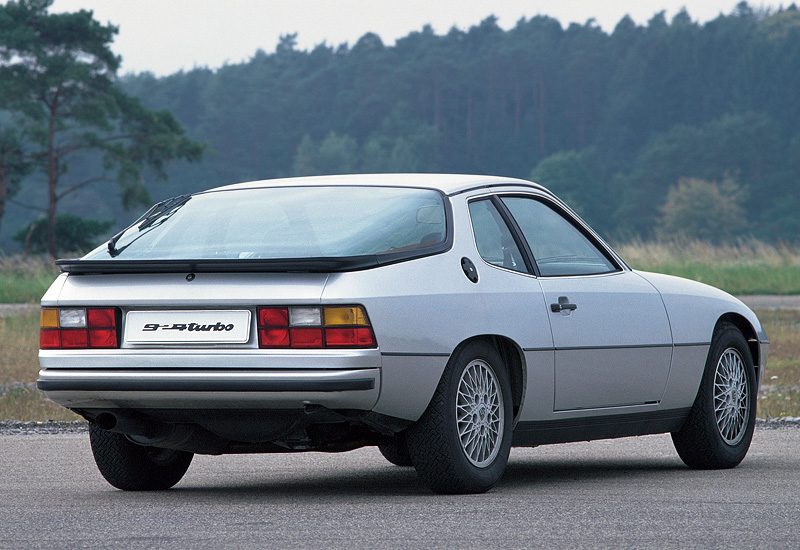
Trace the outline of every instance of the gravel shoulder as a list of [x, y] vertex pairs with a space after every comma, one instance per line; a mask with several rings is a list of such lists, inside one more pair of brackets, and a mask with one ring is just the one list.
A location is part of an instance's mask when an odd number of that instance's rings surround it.
[[22, 304], [0, 304], [0, 317], [19, 314], [33, 312], [39, 309], [40, 305], [37, 303], [26, 303]]
[[745, 295], [747, 296], [736, 296], [739, 299], [752, 309], [789, 309], [800, 310], [800, 295]]
[[[0, 435], [18, 435], [23, 436], [27, 435], [72, 434], [88, 433], [88, 423], [83, 421], [67, 422], [46, 421], [42, 422], [28, 422], [7, 420], [0, 422]], [[756, 429], [772, 430], [777, 429], [800, 429], [800, 417], [786, 417], [773, 419], [757, 419]]]

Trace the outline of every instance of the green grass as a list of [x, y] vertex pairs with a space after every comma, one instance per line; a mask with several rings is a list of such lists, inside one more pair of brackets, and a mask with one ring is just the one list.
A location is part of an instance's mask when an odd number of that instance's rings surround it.
[[39, 312], [35, 311], [26, 313], [0, 316], [0, 420], [39, 421], [51, 420], [66, 421], [73, 421], [81, 418], [70, 411], [48, 400], [34, 385], [39, 372], [38, 351]]
[[0, 386], [7, 385], [13, 383], [28, 383], [36, 381], [39, 369], [38, 360], [38, 353], [39, 311], [25, 313], [0, 316]]
[[43, 294], [58, 275], [59, 270], [49, 258], [35, 257], [24, 258], [18, 257], [0, 257], [0, 303], [30, 303], [39, 302]]
[[722, 289], [734, 295], [773, 294], [787, 295], [800, 293], [800, 248], [781, 245], [770, 245], [754, 241], [742, 241], [734, 245], [715, 246], [695, 241], [688, 242], [650, 243], [634, 242], [614, 247], [618, 253], [635, 269], [679, 276], [699, 281]]
[[81, 417], [47, 399], [43, 393], [35, 388], [27, 386], [15, 386], [0, 389], [0, 420], [35, 421], [67, 421], [71, 422], [82, 419]]
[[758, 310], [758, 315], [763, 324], [770, 341], [770, 345], [767, 368], [764, 374], [759, 401], [759, 417], [800, 417], [800, 310]]
[[[0, 420], [38, 421], [51, 420], [74, 421], [78, 416], [46, 399], [33, 385], [38, 375], [38, 312], [0, 317]], [[786, 310], [759, 310], [758, 314], [771, 341], [768, 363], [758, 403], [758, 418], [800, 417], [800, 311]]]

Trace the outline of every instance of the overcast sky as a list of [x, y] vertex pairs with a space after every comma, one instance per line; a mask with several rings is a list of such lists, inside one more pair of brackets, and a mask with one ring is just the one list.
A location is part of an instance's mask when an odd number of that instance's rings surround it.
[[[556, 18], [565, 26], [573, 22], [583, 24], [593, 17], [605, 31], [611, 32], [618, 21], [627, 13], [639, 24], [645, 24], [655, 13], [664, 10], [669, 20], [684, 6], [693, 20], [704, 22], [732, 11], [738, 0], [429, 0], [55, 0], [51, 12], [69, 12], [84, 9], [93, 10], [96, 20], [117, 25], [120, 30], [112, 49], [123, 58], [121, 73], [150, 71], [160, 76], [197, 67], [217, 68], [226, 63], [237, 63], [250, 59], [259, 48], [269, 53], [274, 51], [280, 35], [298, 32], [298, 47], [305, 50], [323, 42], [335, 46], [345, 42], [352, 45], [367, 32], [376, 32], [387, 45], [429, 23], [438, 34], [444, 34], [453, 26], [466, 30], [492, 14], [498, 17], [500, 27], [509, 29], [522, 17], [528, 18], [540, 14]], [[769, 0], [752, 0], [751, 7], [777, 9], [781, 2]]]

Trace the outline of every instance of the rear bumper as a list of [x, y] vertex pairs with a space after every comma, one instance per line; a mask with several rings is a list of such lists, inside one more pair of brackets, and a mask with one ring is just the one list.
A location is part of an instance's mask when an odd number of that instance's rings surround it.
[[308, 405], [320, 405], [334, 409], [355, 409], [370, 410], [377, 402], [380, 385], [380, 369], [362, 369], [326, 371], [235, 371], [128, 371], [43, 369], [36, 386], [56, 403], [69, 408], [210, 408], [218, 409], [261, 408], [302, 408]]
[[244, 350], [178, 350], [166, 350], [162, 353], [114, 350], [114, 353], [46, 351], [40, 352], [41, 371], [36, 386], [55, 402], [69, 408], [131, 408], [238, 409], [253, 408], [276, 409], [301, 409], [311, 404], [335, 409], [371, 410], [377, 402], [381, 386], [380, 353], [376, 350], [327, 351], [320, 353], [267, 354]]

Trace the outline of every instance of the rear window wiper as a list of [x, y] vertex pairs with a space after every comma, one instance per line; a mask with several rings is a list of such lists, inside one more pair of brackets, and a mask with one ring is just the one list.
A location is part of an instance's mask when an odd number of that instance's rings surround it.
[[192, 198], [192, 194], [184, 194], [160, 202], [154, 205], [130, 225], [112, 237], [108, 242], [108, 252], [112, 257], [116, 257], [123, 249], [118, 250], [114, 247], [122, 235], [134, 226], [138, 224], [138, 230], [140, 231], [154, 225], [157, 221], [165, 216], [169, 216], [182, 206]]
[[158, 204], [152, 209], [131, 225], [134, 225], [142, 220], [137, 227], [140, 231], [152, 225], [163, 216], [171, 214], [186, 203], [192, 198], [192, 194], [186, 194], [168, 199]]

